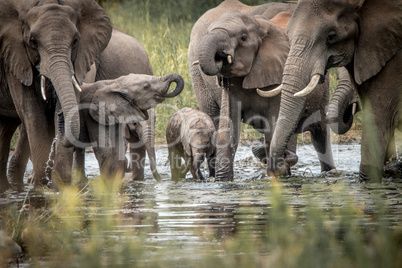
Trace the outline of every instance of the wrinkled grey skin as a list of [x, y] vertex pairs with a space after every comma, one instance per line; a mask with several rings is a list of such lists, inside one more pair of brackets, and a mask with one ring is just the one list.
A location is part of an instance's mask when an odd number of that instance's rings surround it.
[[[131, 73], [152, 75], [153, 73], [150, 62], [145, 50], [137, 40], [114, 27], [112, 34], [111, 40], [106, 48], [96, 60], [95, 64], [87, 76], [85, 82], [99, 81], [109, 79], [114, 79]], [[136, 124], [128, 124], [125, 133], [126, 138], [129, 140], [130, 155], [131, 159], [129, 171], [131, 171], [133, 180], [140, 180], [144, 179], [145, 154], [147, 153], [149, 158], [150, 167], [154, 178], [160, 181], [160, 176], [157, 171], [156, 166], [156, 161], [154, 145], [155, 121], [155, 114], [153, 109], [148, 110], [149, 118]], [[83, 161], [84, 157], [76, 154], [82, 154], [85, 152], [76, 149], [74, 166], [80, 169], [80, 174], [85, 174], [85, 170]]]
[[[328, 124], [333, 132], [337, 134], [345, 134], [352, 127], [354, 115], [360, 111], [361, 107], [355, 87], [346, 68], [337, 68], [338, 84], [331, 98], [327, 108], [326, 119]], [[265, 164], [267, 163], [267, 151], [269, 152], [264, 145], [264, 138], [253, 141], [252, 147], [252, 151], [255, 157]], [[290, 167], [296, 164], [298, 160], [297, 156], [287, 149], [284, 152], [286, 164]], [[290, 142], [295, 142], [293, 135]], [[289, 149], [289, 143], [287, 147]]]
[[[73, 74], [79, 82], [82, 82], [95, 58], [106, 46], [110, 38], [112, 29], [109, 19], [103, 9], [91, 0], [67, 1], [60, 4], [56, 1], [46, 1], [28, 0], [24, 1], [4, 0], [0, 2], [0, 91], [1, 109], [0, 132], [2, 136], [0, 143], [0, 192], [11, 187], [5, 175], [11, 137], [22, 120], [28, 136], [34, 173], [33, 178], [35, 184], [39, 184], [44, 174], [45, 163], [48, 158], [51, 142], [54, 136], [54, 104], [42, 100], [40, 92], [40, 75], [44, 76], [53, 83], [47, 83], [46, 91], [47, 95], [56, 94], [64, 112], [69, 115], [66, 130], [68, 135], [72, 137], [78, 137], [80, 124], [78, 114], [71, 112], [77, 109], [78, 105], [72, 79]], [[70, 145], [67, 140], [63, 140], [64, 145]]]
[[[148, 114], [147, 110], [155, 107], [167, 98], [171, 98], [177, 96], [182, 90], [184, 86], [184, 82], [181, 76], [177, 74], [170, 74], [163, 77], [158, 77], [141, 74], [130, 74], [111, 80], [105, 80], [83, 85], [80, 95], [80, 115], [82, 124], [80, 136], [79, 140], [73, 142], [75, 147], [83, 149], [87, 147], [92, 147], [99, 163], [101, 176], [109, 177], [115, 175], [119, 176], [123, 175], [126, 167], [126, 162], [125, 155], [127, 143], [125, 131], [127, 124], [134, 126], [140, 122], [148, 119]], [[169, 93], [169, 87], [172, 82], [177, 84], [175, 89]]]
[[[361, 147], [361, 159], [360, 176], [363, 181], [370, 178], [378, 180], [382, 177], [384, 163], [395, 151], [394, 131], [397, 126], [401, 130], [401, 110], [402, 82], [401, 78], [402, 62], [402, 8], [401, 1], [349, 0], [300, 0], [294, 13], [287, 26], [287, 32], [290, 42], [290, 52], [284, 69], [282, 98], [278, 126], [275, 131], [270, 151], [271, 156], [281, 156], [286, 148], [287, 141], [296, 125], [305, 105], [306, 97], [297, 98], [292, 95], [303, 89], [309, 82], [312, 76], [316, 74], [320, 75], [322, 79], [329, 68], [339, 66], [346, 66], [356, 83], [363, 113], [363, 127]], [[269, 172], [283, 174], [283, 169], [274, 163], [270, 167]]]
[[338, 85], [334, 93], [331, 98], [330, 102], [328, 106], [327, 117], [328, 123], [332, 131], [337, 134], [344, 134], [349, 131], [353, 123], [353, 118], [355, 114], [360, 110], [360, 105], [358, 96], [355, 88], [354, 83], [351, 79], [350, 75], [346, 68], [338, 68]]
[[[255, 93], [255, 88], [268, 90], [280, 84], [289, 46], [284, 30], [289, 14], [284, 13], [265, 15], [270, 13], [270, 5], [264, 5], [265, 9], [258, 7], [248, 7], [236, 1], [226, 1], [219, 6], [205, 13], [193, 27], [189, 49], [189, 62], [193, 86], [200, 109], [215, 119], [215, 124], [217, 128], [216, 180], [233, 180], [233, 159], [237, 148], [240, 132], [241, 121], [251, 125], [266, 136], [264, 150], [269, 151], [271, 139], [278, 115], [280, 100], [280, 95], [270, 98], [264, 98]], [[328, 103], [328, 84], [323, 84], [321, 91], [311, 95], [303, 113], [298, 128], [293, 133], [308, 131], [312, 132], [313, 142], [320, 159], [323, 171], [334, 168], [325, 116], [325, 107]], [[289, 154], [283, 159], [290, 165], [295, 162], [296, 142], [296, 135], [287, 144]], [[230, 89], [224, 91], [216, 82], [216, 75], [225, 77], [219, 81], [221, 85]], [[294, 4], [277, 3], [274, 5], [284, 5], [285, 9], [292, 11]], [[235, 4], [236, 9], [241, 11], [231, 11], [224, 13], [230, 4]], [[226, 58], [229, 54], [232, 58], [232, 63]], [[259, 16], [251, 16], [247, 14], [263, 14]], [[199, 65], [191, 64], [199, 59]]]
[[[214, 177], [214, 167], [212, 159], [214, 157], [215, 149], [214, 144], [215, 128], [212, 119], [206, 114], [200, 111], [189, 108], [184, 108], [174, 114], [168, 124], [166, 130], [166, 138], [168, 146], [169, 158], [171, 170], [171, 178], [176, 181], [185, 177], [189, 169], [194, 179], [204, 180], [204, 177], [201, 172], [200, 167], [206, 157], [209, 161], [209, 175]], [[181, 164], [182, 157], [184, 160], [184, 165]]]
[[[146, 74], [152, 75], [153, 73], [149, 59], [144, 49], [136, 39], [126, 34], [117, 28], [113, 28], [112, 35], [108, 45], [105, 49], [96, 59], [85, 79], [86, 83], [103, 80], [114, 79], [131, 73]], [[149, 119], [136, 124], [129, 124], [126, 130], [131, 129], [125, 135], [130, 142], [130, 154], [132, 160], [130, 164], [132, 173], [132, 178], [136, 180], [140, 180], [144, 178], [144, 172], [145, 152], [148, 154], [151, 170], [155, 179], [159, 180], [160, 178], [156, 168], [156, 163], [154, 145], [154, 138], [155, 116], [153, 109], [148, 110]], [[71, 179], [71, 166], [84, 179], [85, 175], [84, 150], [76, 148], [65, 148], [58, 143], [56, 144], [58, 154], [54, 158], [55, 164], [52, 166], [55, 171], [53, 175], [58, 177], [68, 184]], [[22, 186], [24, 172], [29, 155], [29, 145], [23, 124], [21, 125], [20, 132], [20, 136], [15, 150], [9, 162], [8, 177], [13, 185]], [[72, 156], [74, 150], [74, 163]]]

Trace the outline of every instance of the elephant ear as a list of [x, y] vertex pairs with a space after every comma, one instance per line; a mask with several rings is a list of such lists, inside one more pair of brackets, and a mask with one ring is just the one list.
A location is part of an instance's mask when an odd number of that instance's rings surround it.
[[79, 28], [80, 36], [80, 42], [77, 51], [77, 56], [74, 62], [75, 76], [81, 84], [95, 59], [106, 47], [111, 37], [112, 27], [109, 19], [105, 11], [93, 0], [70, 0], [65, 2], [66, 5], [69, 5], [80, 14]]
[[136, 123], [148, 119], [148, 115], [147, 111], [142, 111], [134, 105], [134, 101], [127, 98], [124, 93], [121, 93], [118, 89], [123, 87], [115, 81], [111, 82], [100, 82], [93, 84], [99, 86], [95, 90], [89, 108], [89, 113], [94, 120], [103, 125], [112, 125], [120, 123], [128, 124], [131, 123]]
[[360, 33], [355, 53], [354, 62], [354, 71], [355, 81], [360, 84], [378, 73], [385, 65], [402, 47], [402, 6], [401, 1], [361, 1], [356, 5], [361, 5], [359, 10], [360, 26]]
[[2, 61], [12, 74], [16, 76], [18, 80], [26, 86], [31, 86], [33, 79], [33, 74], [31, 64], [24, 45], [22, 27], [23, 29], [23, 23], [21, 19], [26, 11], [35, 4], [36, 1], [20, 1], [2, 0], [0, 3], [0, 61]]
[[249, 74], [243, 79], [243, 88], [247, 89], [268, 87], [272, 85], [281, 84], [283, 71], [289, 50], [289, 44], [284, 28], [290, 16], [289, 13], [281, 12], [270, 21], [269, 21], [260, 16], [254, 18], [259, 23], [263, 36], [264, 36]]

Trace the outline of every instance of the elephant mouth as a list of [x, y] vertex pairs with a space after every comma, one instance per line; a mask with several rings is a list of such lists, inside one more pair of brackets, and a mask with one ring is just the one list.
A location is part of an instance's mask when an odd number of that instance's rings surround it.
[[118, 92], [118, 94], [128, 102], [139, 114], [144, 120], [148, 120], [149, 116], [147, 110], [145, 110], [138, 108], [138, 105], [137, 105], [135, 100], [130, 98], [128, 95], [122, 92]]
[[156, 96], [155, 94], [154, 99], [157, 103], [162, 103], [165, 99], [165, 97], [157, 95]]

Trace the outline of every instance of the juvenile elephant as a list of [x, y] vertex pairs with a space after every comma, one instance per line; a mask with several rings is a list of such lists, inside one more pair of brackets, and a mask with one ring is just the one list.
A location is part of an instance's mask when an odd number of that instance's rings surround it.
[[[82, 91], [80, 94], [80, 104], [81, 132], [78, 140], [74, 141], [74, 147], [80, 148], [92, 147], [99, 163], [101, 175], [108, 175], [118, 174], [122, 175], [125, 170], [126, 164], [125, 154], [127, 142], [125, 138], [125, 129], [128, 124], [134, 125], [140, 122], [148, 119], [148, 115], [147, 110], [155, 107], [166, 98], [171, 98], [177, 96], [182, 90], [184, 86], [184, 82], [181, 76], [176, 74], [170, 74], [163, 77], [158, 77], [141, 74], [129, 74], [129, 75], [110, 80], [105, 80], [82, 85]], [[62, 117], [58, 122], [61, 134], [65, 133]], [[176, 87], [172, 92], [168, 92], [171, 82], [176, 82]]]
[[[261, 97], [252, 89], [259, 88], [261, 93], [280, 84], [284, 65], [288, 53], [289, 45], [284, 29], [291, 14], [282, 12], [278, 14], [271, 10], [277, 11], [279, 6], [292, 12], [294, 4], [275, 3], [275, 4], [252, 7], [244, 5], [237, 1], [224, 1], [222, 4], [204, 14], [193, 27], [191, 37], [189, 49], [189, 60], [191, 76], [195, 93], [200, 109], [216, 120], [217, 129], [216, 158], [216, 179], [221, 180], [233, 180], [233, 159], [238, 145], [241, 121], [251, 125], [265, 135], [265, 147], [268, 152], [271, 139], [278, 117], [280, 96], [265, 98]], [[328, 83], [319, 86], [323, 89], [311, 96], [305, 106], [298, 125], [293, 130], [292, 134], [308, 130], [311, 132], [314, 145], [321, 163], [322, 170], [331, 170], [334, 166], [325, 117], [325, 107], [328, 102]], [[287, 144], [290, 154], [285, 160], [293, 163], [295, 158], [294, 154], [296, 149], [296, 134]], [[218, 76], [219, 84], [216, 83]]]
[[[44, 175], [44, 169], [49, 153], [55, 129], [54, 120], [55, 104], [42, 99], [41, 92], [47, 95], [56, 94], [63, 110], [68, 115], [66, 128], [67, 134], [78, 139], [80, 122], [77, 112], [78, 104], [73, 83], [81, 83], [89, 70], [95, 59], [106, 46], [110, 38], [112, 28], [108, 17], [103, 9], [92, 0], [62, 1], [51, 0], [47, 1], [29, 0], [22, 1], [12, 0], [1, 0], [0, 5], [0, 96], [1, 103], [0, 117], [0, 192], [10, 187], [6, 174], [6, 166], [8, 158], [11, 137], [22, 120], [26, 130], [30, 148], [34, 172], [33, 179], [35, 184], [39, 184]], [[70, 145], [67, 140], [63, 140], [64, 145]], [[45, 83], [46, 79], [52, 82]]]
[[[363, 181], [370, 178], [378, 180], [382, 177], [384, 163], [395, 151], [394, 129], [398, 127], [402, 130], [402, 82], [401, 78], [402, 64], [402, 5], [400, 0], [385, 0], [381, 1], [369, 0], [299, 0], [295, 11], [287, 26], [287, 32], [290, 43], [290, 52], [283, 72], [281, 104], [278, 125], [274, 133], [270, 154], [274, 160], [282, 156], [288, 141], [303, 112], [307, 98], [306, 94], [320, 90], [315, 88], [316, 83], [323, 82], [328, 69], [332, 67], [345, 66], [352, 75], [353, 79], [356, 84], [363, 111], [363, 127], [361, 147], [361, 157], [360, 176]], [[270, 166], [269, 172], [283, 174], [284, 170], [278, 161]]]
[[[208, 159], [209, 169], [209, 175], [214, 177], [214, 167], [212, 159], [214, 157], [215, 149], [214, 144], [215, 128], [212, 119], [206, 114], [200, 111], [189, 108], [183, 108], [174, 114], [167, 125], [166, 132], [166, 138], [168, 146], [169, 158], [171, 170], [171, 178], [176, 181], [181, 178], [184, 178], [189, 169], [194, 179], [204, 180], [200, 167], [206, 157]], [[184, 160], [184, 165], [181, 164], [182, 157]]]
[[[149, 59], [145, 50], [139, 42], [134, 38], [126, 34], [119, 29], [113, 27], [112, 36], [107, 46], [97, 58], [85, 78], [85, 83], [91, 83], [97, 81], [114, 79], [131, 73], [152, 75], [153, 73]], [[126, 136], [129, 141], [131, 160], [131, 169], [133, 179], [139, 180], [144, 178], [144, 173], [145, 151], [147, 152], [152, 173], [155, 179], [159, 180], [161, 176], [157, 173], [154, 145], [155, 114], [153, 108], [148, 110], [149, 118], [136, 124], [127, 124]], [[73, 162], [73, 150], [74, 152], [74, 167], [81, 175], [85, 176], [85, 167], [84, 158], [85, 150], [78, 148], [65, 148], [58, 142], [53, 167], [54, 171], [53, 175], [60, 177], [65, 182], [70, 181]], [[8, 176], [13, 185], [22, 186], [24, 172], [29, 155], [29, 144], [23, 123], [20, 129], [20, 136], [15, 150], [9, 162], [8, 172]], [[52, 95], [45, 97], [50, 101]]]

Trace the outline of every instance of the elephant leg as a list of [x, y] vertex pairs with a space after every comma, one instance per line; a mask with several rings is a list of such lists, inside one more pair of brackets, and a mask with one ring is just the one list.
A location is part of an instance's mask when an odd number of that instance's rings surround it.
[[62, 145], [60, 139], [58, 139], [55, 144], [54, 151], [54, 162], [52, 172], [51, 174], [52, 180], [56, 185], [57, 187], [60, 186], [67, 185], [71, 184], [72, 179], [72, 175], [73, 159], [74, 148], [67, 148]]
[[388, 146], [386, 152], [385, 161], [387, 161], [391, 159], [392, 158], [397, 156], [396, 144], [395, 137], [395, 133], [392, 133], [391, 139], [390, 140], [388, 144]]
[[174, 181], [178, 181], [181, 177], [182, 179], [182, 159], [177, 149], [173, 147], [169, 147], [168, 150], [168, 155], [170, 164], [171, 174], [171, 179]]
[[135, 180], [144, 180], [145, 177], [144, 172], [145, 160], [146, 152], [145, 145], [143, 145], [138, 147], [134, 148], [130, 146], [131, 169], [132, 173], [132, 179]]
[[85, 148], [76, 148], [75, 150], [74, 148], [73, 159], [73, 170], [75, 177], [76, 175], [80, 183], [87, 182], [87, 180], [85, 170]]
[[130, 135], [130, 141], [129, 145], [130, 157], [131, 164], [130, 165], [132, 173], [132, 179], [135, 180], [144, 180], [144, 168], [145, 164], [146, 146], [144, 142], [140, 137], [140, 135], [136, 132], [131, 130]]
[[[360, 177], [361, 181], [367, 181], [371, 179], [378, 182], [383, 176], [383, 167], [385, 163], [387, 152], [389, 153], [394, 152], [395, 148], [394, 137], [394, 129], [392, 126], [392, 120], [387, 119], [387, 115], [376, 115], [371, 111], [375, 110], [367, 103], [363, 103], [363, 124], [361, 148], [361, 156]], [[381, 108], [382, 111], [385, 112], [383, 108]]]
[[216, 153], [214, 152], [211, 156], [207, 157], [207, 160], [209, 172], [209, 177], [215, 177], [215, 172], [216, 174], [215, 167]]
[[28, 140], [28, 138], [24, 124], [21, 124], [19, 128], [19, 136], [15, 150], [11, 157], [9, 161], [8, 174], [11, 183], [19, 188], [23, 187], [23, 179], [26, 168], [29, 158], [30, 154], [30, 150]]
[[255, 157], [262, 163], [267, 164], [267, 156], [269, 153], [269, 147], [267, 151], [267, 149], [265, 143], [265, 139], [266, 138], [262, 137], [253, 142], [252, 147], [252, 152]]
[[53, 113], [47, 110], [44, 103], [38, 95], [36, 91], [31, 88], [26, 88], [11, 74], [8, 79], [11, 95], [18, 114], [26, 128], [31, 154], [31, 159], [33, 166], [33, 181], [35, 185], [45, 184], [46, 180], [44, 180], [46, 163], [48, 159], [51, 145], [55, 134], [54, 129]]
[[330, 140], [330, 134], [329, 127], [325, 123], [321, 122], [317, 122], [310, 127], [310, 131], [313, 145], [317, 153], [320, 163], [322, 172], [331, 170], [335, 168], [332, 152]]
[[3, 192], [11, 187], [7, 179], [6, 172], [11, 140], [14, 133], [19, 124], [18, 120], [8, 120], [2, 118], [0, 121], [0, 193]]

